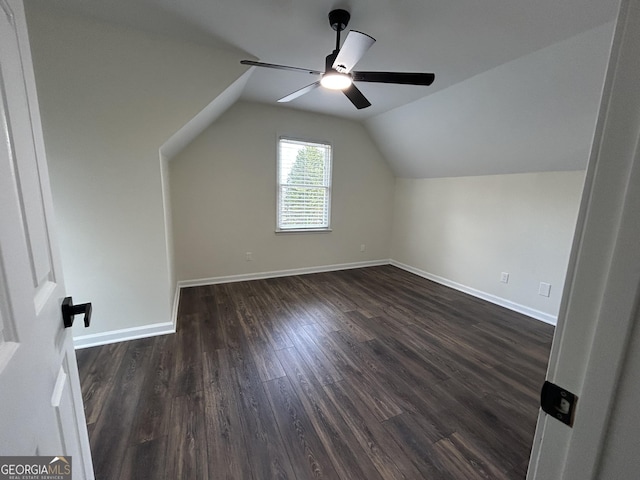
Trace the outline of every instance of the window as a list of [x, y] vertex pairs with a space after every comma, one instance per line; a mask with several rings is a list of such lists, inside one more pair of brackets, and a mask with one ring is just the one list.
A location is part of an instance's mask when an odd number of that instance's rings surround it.
[[280, 138], [278, 148], [278, 170], [277, 231], [313, 231], [330, 229], [331, 166], [332, 160], [332, 152], [331, 145], [323, 143], [315, 143], [285, 138]]

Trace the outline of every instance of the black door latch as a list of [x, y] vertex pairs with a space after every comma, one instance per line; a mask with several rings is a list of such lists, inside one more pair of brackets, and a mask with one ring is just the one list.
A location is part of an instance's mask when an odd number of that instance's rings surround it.
[[61, 307], [64, 325], [67, 328], [72, 327], [75, 315], [84, 314], [84, 326], [89, 328], [92, 310], [92, 304], [88, 303], [76, 305], [73, 305], [72, 297], [66, 297], [63, 301]]
[[578, 397], [574, 394], [550, 382], [545, 381], [541, 393], [541, 407], [543, 411], [569, 426], [572, 427], [573, 425]]

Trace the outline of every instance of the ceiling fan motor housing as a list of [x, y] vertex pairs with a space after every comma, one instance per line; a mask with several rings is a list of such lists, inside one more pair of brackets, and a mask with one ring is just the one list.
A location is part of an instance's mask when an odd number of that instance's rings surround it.
[[331, 11], [328, 16], [330, 24], [332, 29], [339, 32], [344, 30], [347, 26], [350, 19], [350, 14], [348, 11], [341, 9], [337, 9]]

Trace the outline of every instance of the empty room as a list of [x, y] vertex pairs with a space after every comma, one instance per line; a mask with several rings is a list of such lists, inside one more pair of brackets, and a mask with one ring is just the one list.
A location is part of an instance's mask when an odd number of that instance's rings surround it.
[[[47, 313], [49, 297], [65, 320], [53, 334], [57, 363], [44, 390], [61, 433], [52, 443], [39, 437], [16, 444], [4, 438], [2, 455], [55, 455], [55, 444], [73, 459], [74, 478], [123, 479], [468, 479], [631, 478], [640, 468], [632, 452], [635, 424], [624, 421], [640, 394], [631, 373], [639, 365], [637, 315], [635, 242], [638, 197], [635, 137], [640, 101], [632, 88], [640, 6], [636, 0], [504, 1], [352, 2], [114, 0], [0, 0], [14, 29], [33, 139], [39, 166], [33, 170], [44, 199], [42, 213], [25, 200], [15, 205], [43, 217], [49, 273], [40, 273], [40, 257], [31, 253], [36, 318]], [[21, 378], [19, 343], [28, 336], [3, 306], [0, 335], [0, 378]], [[35, 252], [36, 224], [24, 213], [25, 241]], [[7, 101], [8, 132], [17, 131], [19, 104]], [[26, 167], [17, 166], [16, 191], [28, 198]]]

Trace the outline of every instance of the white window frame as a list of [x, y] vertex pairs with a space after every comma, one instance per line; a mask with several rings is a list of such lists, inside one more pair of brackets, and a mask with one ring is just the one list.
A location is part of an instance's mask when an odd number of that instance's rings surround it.
[[[277, 153], [276, 186], [277, 190], [276, 201], [276, 233], [306, 233], [331, 232], [331, 206], [332, 188], [333, 146], [330, 142], [326, 141], [304, 139], [288, 136], [279, 136], [277, 144]], [[303, 145], [317, 146], [328, 149], [328, 158], [325, 162], [325, 183], [321, 186], [327, 190], [326, 199], [326, 224], [308, 227], [300, 226], [290, 227], [282, 225], [281, 216], [282, 195], [283, 187], [287, 185], [282, 179], [281, 145], [282, 142], [286, 142], [297, 143]]]

